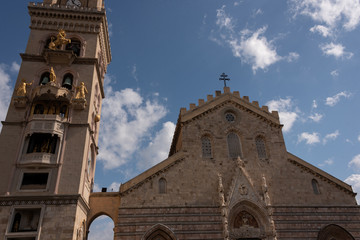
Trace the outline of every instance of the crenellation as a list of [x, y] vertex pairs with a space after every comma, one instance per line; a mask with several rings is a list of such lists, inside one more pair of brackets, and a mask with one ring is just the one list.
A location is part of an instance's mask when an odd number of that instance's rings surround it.
[[230, 93], [230, 87], [224, 87], [224, 93]]
[[215, 90], [215, 97], [221, 96], [221, 91], [217, 90], [216, 92]]
[[234, 91], [233, 94], [234, 96], [240, 98], [240, 92], [238, 91]]
[[213, 95], [207, 95], [207, 101], [209, 101], [213, 100]]
[[187, 111], [187, 109], [185, 108], [181, 108], [180, 111], [180, 115], [184, 115]]
[[249, 101], [249, 96], [243, 96], [243, 100], [247, 101], [248, 103]]
[[279, 118], [279, 115], [278, 111], [272, 111], [271, 113], [274, 117]]
[[204, 99], [199, 99], [198, 102], [198, 106], [200, 106], [204, 104], [205, 103]]
[[269, 112], [268, 106], [263, 105], [261, 108], [263, 110], [267, 112]]
[[196, 104], [195, 103], [191, 103], [189, 104], [190, 108], [189, 110], [192, 110], [196, 108]]
[[258, 101], [253, 101], [252, 104], [257, 107], [259, 107], [259, 105]]

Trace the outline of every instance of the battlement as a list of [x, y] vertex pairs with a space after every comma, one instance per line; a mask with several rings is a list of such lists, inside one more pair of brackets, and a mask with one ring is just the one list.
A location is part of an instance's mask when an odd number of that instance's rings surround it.
[[181, 116], [193, 111], [197, 109], [206, 103], [208, 103], [214, 101], [220, 97], [227, 95], [234, 97], [238, 99], [247, 106], [255, 108], [260, 111], [264, 113], [269, 114], [279, 120], [279, 116], [278, 111], [274, 111], [270, 112], [268, 106], [264, 105], [260, 107], [258, 101], [254, 101], [250, 102], [249, 97], [250, 96], [245, 96], [241, 97], [239, 91], [235, 91], [231, 93], [230, 88], [228, 87], [224, 87], [224, 91], [223, 92], [219, 91], [220, 90], [215, 91], [215, 96], [210, 94], [211, 95], [207, 95], [207, 100], [201, 99], [198, 100], [198, 106], [194, 103], [190, 103], [189, 105], [189, 109], [183, 108], [180, 109], [180, 114]]
[[72, 10], [78, 13], [79, 11], [83, 12], [94, 13], [103, 13], [105, 12], [105, 8], [93, 8], [83, 7], [69, 6], [56, 4], [52, 4], [40, 2], [29, 2], [28, 6], [31, 7], [45, 8], [49, 10], [52, 9], [57, 10], [61, 9], [62, 10]]

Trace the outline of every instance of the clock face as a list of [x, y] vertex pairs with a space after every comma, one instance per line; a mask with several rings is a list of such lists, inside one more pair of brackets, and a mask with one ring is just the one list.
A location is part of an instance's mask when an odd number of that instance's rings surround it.
[[81, 5], [81, 1], [79, 0], [68, 0], [66, 4], [68, 6], [75, 6], [80, 7]]

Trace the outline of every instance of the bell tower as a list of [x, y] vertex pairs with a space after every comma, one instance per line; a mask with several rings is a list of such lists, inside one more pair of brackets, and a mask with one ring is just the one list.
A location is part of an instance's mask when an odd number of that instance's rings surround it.
[[111, 59], [107, 20], [103, 0], [44, 0], [40, 3], [29, 2], [28, 8], [31, 19], [30, 26], [30, 33], [25, 52], [21, 54], [22, 61], [7, 114], [0, 137], [0, 166], [2, 170], [0, 177], [0, 236], [10, 240], [67, 239], [85, 239], [87, 215], [89, 211], [89, 195], [92, 190], [98, 144], [99, 124], [101, 113], [101, 103], [104, 96], [104, 76]]

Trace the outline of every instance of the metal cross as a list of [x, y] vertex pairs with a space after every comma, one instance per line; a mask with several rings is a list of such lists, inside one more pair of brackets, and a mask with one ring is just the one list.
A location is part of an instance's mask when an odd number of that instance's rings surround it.
[[226, 87], [226, 81], [230, 81], [230, 78], [226, 78], [229, 76], [224, 73], [223, 72], [220, 76], [219, 80], [222, 81], [224, 81], [224, 87]]

